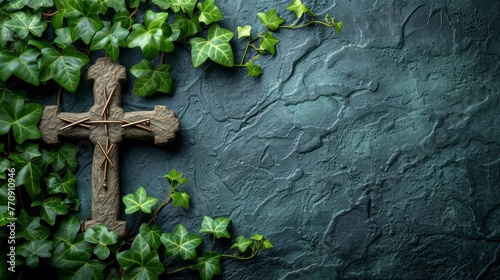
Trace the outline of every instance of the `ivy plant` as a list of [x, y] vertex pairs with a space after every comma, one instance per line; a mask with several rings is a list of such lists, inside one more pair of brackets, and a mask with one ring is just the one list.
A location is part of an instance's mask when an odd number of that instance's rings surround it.
[[[0, 279], [28, 278], [42, 271], [52, 273], [62, 279], [154, 279], [189, 270], [197, 271], [201, 279], [210, 279], [223, 273], [222, 259], [248, 260], [263, 250], [273, 248], [272, 242], [260, 234], [233, 237], [230, 233], [231, 220], [226, 217], [203, 217], [197, 230], [187, 228], [180, 223], [171, 229], [164, 229], [155, 220], [166, 205], [186, 210], [190, 208], [190, 196], [186, 189], [188, 181], [180, 171], [172, 170], [165, 175], [165, 195], [162, 200], [148, 194], [146, 187], [138, 187], [136, 191], [123, 197], [125, 215], [131, 215], [136, 222], [130, 230], [130, 235], [123, 238], [102, 223], [92, 228], [83, 229], [77, 214], [80, 207], [76, 177], [78, 148], [69, 142], [57, 147], [47, 147], [40, 140], [41, 134], [37, 126], [43, 111], [43, 106], [29, 100], [34, 96], [31, 90], [60, 88], [59, 93], [76, 93], [89, 64], [95, 57], [108, 56], [113, 62], [119, 62], [121, 54], [128, 49], [139, 49], [142, 59], [128, 70], [136, 79], [132, 92], [138, 96], [148, 96], [159, 93], [173, 93], [174, 81], [171, 74], [173, 66], [166, 63], [175, 52], [189, 50], [194, 69], [206, 63], [214, 63], [223, 67], [246, 68], [249, 76], [256, 77], [264, 73], [257, 60], [263, 55], [276, 55], [280, 29], [298, 29], [312, 25], [322, 25], [339, 33], [343, 25], [328, 15], [321, 20], [300, 0], [293, 0], [286, 8], [288, 14], [282, 15], [275, 9], [259, 12], [255, 17], [260, 28], [254, 32], [255, 24], [243, 24], [230, 31], [224, 21], [224, 16], [214, 0], [0, 0], [0, 233], [6, 246], [0, 247]], [[243, 46], [243, 54], [237, 54], [233, 48], [234, 44]], [[294, 19], [294, 24], [285, 24], [290, 17]]]
[[[298, 29], [309, 25], [318, 24], [333, 28], [339, 33], [342, 27], [342, 22], [337, 22], [327, 14], [323, 20], [315, 20], [315, 14], [300, 0], [294, 0], [286, 9], [295, 15], [297, 24], [285, 26], [285, 19], [279, 15], [275, 9], [258, 13], [257, 17], [262, 25], [261, 31], [254, 33], [250, 25], [237, 26], [238, 39], [248, 38], [240, 63], [236, 63], [231, 41], [236, 33], [221, 26], [224, 16], [214, 0], [199, 1], [195, 0], [155, 0], [148, 6], [141, 0], [50, 0], [36, 1], [17, 0], [0, 2], [0, 65], [3, 70], [0, 74], [0, 81], [3, 87], [12, 88], [11, 75], [34, 86], [53, 81], [69, 92], [74, 93], [78, 87], [82, 71], [89, 64], [91, 55], [108, 55], [113, 62], [118, 62], [121, 52], [125, 49], [140, 48], [144, 60], [131, 68], [131, 72], [138, 80], [132, 92], [139, 96], [148, 96], [158, 92], [172, 93], [174, 88], [171, 73], [171, 66], [166, 63], [168, 54], [174, 53], [179, 45], [189, 44], [193, 68], [197, 68], [208, 60], [227, 67], [246, 67], [250, 76], [258, 76], [262, 74], [262, 68], [255, 62], [260, 55], [269, 54], [276, 55], [276, 46], [280, 41], [275, 33], [280, 29]], [[253, 56], [248, 53], [250, 49], [256, 50]], [[160, 55], [160, 62], [151, 62]]]

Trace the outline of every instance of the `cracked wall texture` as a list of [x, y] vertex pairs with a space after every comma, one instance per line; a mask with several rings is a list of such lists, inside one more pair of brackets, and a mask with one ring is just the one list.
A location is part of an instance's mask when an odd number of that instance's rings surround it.
[[[303, 1], [322, 18], [327, 13], [344, 22], [344, 30], [336, 36], [333, 30], [317, 26], [296, 31], [284, 30], [278, 32], [277, 56], [260, 56], [265, 75], [258, 78], [247, 77], [244, 69], [226, 69], [210, 63], [192, 70], [189, 49], [180, 48], [167, 62], [173, 65], [176, 88], [173, 96], [135, 97], [130, 93], [134, 80], [129, 72], [128, 91], [124, 89], [123, 106], [127, 111], [152, 109], [156, 105], [166, 105], [176, 112], [182, 124], [178, 142], [168, 147], [156, 147], [147, 142], [126, 142], [120, 148], [122, 194], [134, 192], [140, 186], [145, 186], [151, 196], [163, 197], [166, 193], [166, 180], [161, 177], [173, 168], [183, 172], [190, 180], [187, 191], [192, 196], [192, 210], [165, 209], [158, 219], [164, 231], [171, 231], [179, 221], [196, 233], [204, 215], [231, 217], [231, 235], [262, 233], [276, 246], [248, 263], [225, 261], [224, 279], [496, 279], [500, 273], [500, 75], [500, 5], [498, 1], [463, 0], [391, 1], [316, 1]], [[267, 1], [217, 0], [226, 17], [221, 26], [234, 30], [237, 25], [252, 24], [255, 31], [260, 28], [256, 13], [273, 7], [291, 23], [294, 15], [285, 9], [290, 1]], [[91, 144], [82, 140], [79, 160], [78, 185], [82, 200], [82, 218], [90, 215], [90, 177], [92, 150]], [[86, 111], [93, 103], [90, 83], [84, 83], [77, 95], [64, 97], [63, 111]], [[134, 50], [120, 56], [121, 63], [129, 67], [141, 59]], [[242, 53], [243, 42], [233, 38], [232, 45]], [[187, 272], [176, 279], [196, 278], [195, 272]]]

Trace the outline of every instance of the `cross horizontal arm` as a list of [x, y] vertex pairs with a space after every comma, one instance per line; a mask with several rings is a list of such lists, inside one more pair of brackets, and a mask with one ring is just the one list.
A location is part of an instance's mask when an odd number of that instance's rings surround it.
[[[42, 117], [39, 124], [39, 128], [42, 133], [43, 141], [48, 144], [57, 145], [61, 143], [60, 137], [63, 136], [74, 138], [80, 138], [84, 139], [89, 137], [89, 130], [88, 126], [84, 124], [85, 120], [89, 120], [89, 113], [72, 113], [60, 112], [60, 108], [56, 106], [46, 106]], [[64, 127], [70, 128], [72, 129], [64, 129]]]

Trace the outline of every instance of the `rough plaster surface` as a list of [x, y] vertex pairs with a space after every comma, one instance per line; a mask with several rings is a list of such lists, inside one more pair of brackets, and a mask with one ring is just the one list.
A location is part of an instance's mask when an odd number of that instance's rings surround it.
[[[337, 36], [332, 30], [316, 27], [298, 31], [280, 31], [276, 57], [264, 56], [259, 60], [265, 72], [260, 78], [248, 78], [245, 70], [224, 69], [211, 63], [194, 70], [189, 63], [189, 51], [180, 49], [168, 62], [173, 65], [176, 90], [173, 96], [135, 97], [129, 92], [134, 80], [130, 75], [128, 90], [124, 88], [123, 101], [125, 110], [151, 110], [156, 105], [166, 105], [177, 113], [182, 127], [177, 143], [167, 147], [157, 147], [145, 142], [133, 142], [120, 146], [122, 194], [134, 192], [139, 186], [145, 186], [150, 194], [160, 197], [166, 195], [166, 181], [161, 177], [173, 168], [184, 172], [190, 180], [187, 190], [192, 196], [192, 210], [166, 209], [159, 217], [163, 230], [170, 231], [178, 221], [197, 232], [203, 215], [231, 217], [233, 235], [260, 233], [271, 239], [275, 247], [249, 262], [225, 262], [224, 279], [494, 279], [500, 274], [500, 76], [500, 5], [498, 1], [409, 1], [317, 1], [304, 1], [321, 17], [329, 13], [344, 22], [344, 30]], [[230, 29], [250, 23], [259, 30], [256, 13], [274, 7], [291, 22], [293, 14], [284, 10], [289, 1], [267, 1], [217, 0], [227, 17], [221, 24]], [[82, 217], [89, 216], [92, 145], [83, 141], [80, 146], [78, 181], [82, 202]], [[80, 93], [64, 98], [63, 111], [87, 111], [93, 102], [90, 86], [83, 83]], [[122, 55], [121, 63], [129, 67], [140, 60], [133, 51]], [[197, 277], [189, 271], [177, 279]], [[242, 43], [233, 38], [234, 48], [243, 48]]]

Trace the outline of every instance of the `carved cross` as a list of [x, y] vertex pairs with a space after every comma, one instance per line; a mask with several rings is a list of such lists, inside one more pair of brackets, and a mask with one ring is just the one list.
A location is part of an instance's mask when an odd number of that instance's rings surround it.
[[87, 138], [95, 145], [92, 166], [92, 219], [85, 222], [84, 227], [93, 227], [99, 223], [105, 223], [108, 228], [117, 231], [121, 237], [126, 234], [126, 222], [119, 220], [120, 210], [120, 200], [118, 157], [118, 146], [124, 138], [143, 139], [153, 138], [156, 145], [165, 144], [173, 140], [180, 129], [180, 123], [174, 112], [170, 110], [165, 106], [155, 106], [154, 111], [147, 111], [125, 112], [121, 107], [121, 83], [126, 81], [126, 68], [120, 65], [112, 63], [110, 58], [100, 58], [88, 69], [88, 80], [94, 80], [94, 105], [87, 113], [77, 113], [61, 112], [59, 106], [46, 106], [39, 126], [44, 142], [51, 144], [60, 144], [60, 137]]

